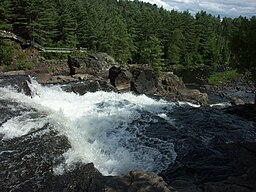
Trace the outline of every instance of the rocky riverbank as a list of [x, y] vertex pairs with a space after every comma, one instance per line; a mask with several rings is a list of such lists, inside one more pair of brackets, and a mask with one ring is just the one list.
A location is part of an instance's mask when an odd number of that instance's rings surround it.
[[132, 92], [136, 94], [145, 94], [149, 96], [159, 97], [163, 97], [168, 100], [177, 101], [184, 101], [202, 105], [206, 105], [208, 98], [207, 94], [195, 89], [187, 89], [181, 79], [171, 72], [162, 73], [158, 78], [150, 67], [141, 65], [131, 66], [120, 66], [120, 64], [116, 63], [114, 59], [105, 53], [97, 53], [84, 58], [69, 57], [66, 66], [70, 70], [56, 73], [44, 73], [45, 69], [41, 72], [37, 70], [27, 72], [23, 71], [10, 72], [2, 73], [2, 75], [23, 75], [28, 74], [35, 77], [40, 84], [69, 84], [67, 90], [75, 92], [79, 94], [83, 94], [87, 92], [92, 92], [100, 90], [124, 92]]
[[232, 105], [239, 105], [248, 104], [252, 104], [255, 102], [255, 98], [256, 88], [254, 84], [251, 80], [249, 80], [248, 74], [240, 77], [238, 77], [229, 82], [225, 83], [225, 84], [217, 86], [213, 86], [207, 85], [203, 87], [207, 90], [213, 91], [215, 94], [220, 96], [229, 100]]
[[[154, 191], [205, 192], [251, 192], [256, 191], [256, 146], [255, 142], [256, 134], [256, 115], [255, 106], [250, 104], [230, 107], [226, 109], [216, 109], [205, 106], [198, 108], [177, 106], [163, 117], [154, 115], [154, 120], [144, 133], [147, 137], [159, 139], [173, 144], [177, 156], [174, 164], [172, 164], [158, 175], [147, 171], [131, 170], [130, 175], [120, 176], [103, 176], [92, 164], [76, 164], [73, 169], [61, 175], [53, 175], [53, 166], [63, 161], [61, 154], [70, 148], [70, 144], [65, 136], [61, 136], [47, 123], [38, 130], [30, 132], [22, 137], [9, 140], [1, 140], [0, 145], [2, 155], [0, 159], [1, 163], [0, 170], [1, 174], [0, 181], [2, 191], [88, 191], [92, 192], [107, 191], [117, 192], [126, 191]], [[121, 92], [132, 91], [136, 94], [146, 94], [150, 96], [164, 98], [174, 101], [186, 101], [203, 104], [207, 104], [207, 96], [197, 90], [189, 90], [179, 78], [171, 72], [162, 74], [158, 79], [150, 68], [134, 66], [128, 67], [121, 67], [111, 61], [111, 65], [106, 58], [93, 56], [86, 60], [71, 58], [72, 62], [68, 64], [70, 71], [66, 71], [61, 74], [41, 73], [30, 71], [30, 75], [35, 77], [41, 84], [61, 84], [63, 89], [68, 92], [74, 92], [82, 95], [88, 92], [94, 92], [99, 90]], [[32, 95], [27, 82], [31, 80], [24, 71], [4, 73], [1, 77], [0, 86], [15, 85], [19, 92], [23, 92], [27, 95]], [[13, 117], [25, 110], [16, 103], [10, 101], [0, 100], [1, 125]], [[97, 68], [88, 69], [88, 62], [98, 62]], [[42, 135], [37, 133], [44, 133], [46, 129], [51, 131]], [[7, 168], [5, 162], [13, 162]], [[174, 123], [168, 119], [175, 119]], [[16, 108], [14, 112], [11, 106]], [[71, 65], [74, 61], [76, 66]], [[1, 139], [5, 136], [0, 134]], [[73, 72], [72, 76], [67, 74]], [[20, 160], [26, 157], [25, 161]], [[243, 88], [241, 84], [239, 89]]]
[[[156, 138], [173, 143], [177, 156], [174, 164], [172, 164], [158, 175], [148, 172], [136, 170], [131, 170], [130, 174], [125, 176], [104, 176], [95, 168], [93, 164], [77, 164], [72, 170], [61, 175], [57, 175], [53, 174], [53, 166], [63, 161], [59, 156], [71, 146], [66, 137], [58, 135], [58, 133], [52, 129], [50, 124], [45, 124], [41, 129], [30, 132], [24, 136], [9, 140], [1, 140], [0, 145], [2, 153], [0, 170], [2, 175], [0, 178], [2, 191], [91, 191], [89, 192], [110, 191], [114, 192], [121, 191], [155, 191], [204, 192], [251, 192], [256, 191], [256, 163], [256, 143], [255, 145], [256, 131], [255, 129], [256, 123], [255, 119], [256, 113], [254, 105], [241, 105], [220, 110], [207, 107], [193, 108], [187, 106], [181, 107], [176, 106], [173, 110], [167, 113], [165, 118], [161, 118], [157, 116], [151, 117], [155, 119], [146, 130], [144, 134], [150, 138]], [[1, 86], [12, 85], [16, 85], [17, 90], [31, 95], [25, 82], [30, 80], [27, 76], [6, 76], [1, 78]], [[17, 115], [17, 111], [25, 109], [19, 109], [18, 104], [3, 100], [1, 103], [1, 125], [9, 119]], [[4, 162], [13, 162], [7, 168]], [[16, 112], [12, 111], [12, 106], [16, 106]], [[28, 158], [25, 162], [20, 160], [24, 157]], [[49, 131], [42, 135], [38, 133], [44, 132], [49, 129]], [[168, 122], [171, 118], [176, 120], [173, 122]], [[24, 150], [24, 147], [29, 148], [29, 150]]]

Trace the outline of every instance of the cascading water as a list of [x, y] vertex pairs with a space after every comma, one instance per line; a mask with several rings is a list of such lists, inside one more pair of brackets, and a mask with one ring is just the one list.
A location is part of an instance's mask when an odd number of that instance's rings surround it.
[[[128, 172], [135, 169], [141, 169], [158, 173], [170, 184], [177, 179], [185, 180], [189, 179], [196, 184], [207, 181], [214, 182], [225, 179], [231, 176], [243, 175], [246, 171], [243, 159], [249, 159], [248, 165], [252, 166], [256, 156], [252, 152], [256, 137], [255, 122], [231, 114], [225, 110], [220, 110], [209, 107], [201, 107], [184, 102], [173, 103], [162, 100], [155, 100], [143, 95], [137, 96], [130, 93], [121, 94], [101, 91], [82, 95], [64, 92], [68, 85], [58, 86], [41, 86], [35, 80], [31, 80], [30, 90], [24, 82], [29, 78], [17, 76], [11, 77], [0, 77], [0, 191], [82, 191], [102, 191], [114, 185], [120, 190], [120, 185], [125, 183], [130, 186]], [[101, 174], [108, 175], [126, 175], [122, 177], [105, 177]], [[32, 89], [32, 96], [28, 96], [20, 92], [21, 88], [29, 95]], [[95, 166], [100, 172], [96, 171]]]
[[[171, 122], [172, 120], [167, 118], [166, 113], [172, 110], [173, 104], [162, 100], [158, 101], [152, 99], [144, 95], [136, 96], [130, 93], [121, 94], [110, 92], [103, 92], [87, 93], [81, 96], [74, 93], [68, 93], [63, 91], [60, 86], [42, 86], [32, 79], [30, 86], [33, 94], [32, 97], [17, 92], [11, 87], [0, 88], [0, 96], [1, 100], [9, 103], [4, 107], [11, 111], [12, 116], [1, 121], [0, 134], [6, 140], [21, 137], [31, 132], [41, 129], [45, 124], [49, 123], [51, 128], [58, 132], [59, 135], [63, 135], [67, 137], [71, 147], [63, 154], [64, 162], [54, 166], [54, 170], [55, 174], [61, 174], [72, 166], [76, 162], [88, 163], [93, 162], [96, 168], [105, 175], [119, 175], [124, 174], [133, 169], [142, 169], [159, 173], [170, 165], [175, 159], [176, 155], [173, 144], [170, 141], [152, 137], [146, 137], [145, 132], [151, 123], [156, 123], [160, 117]], [[42, 130], [41, 134], [45, 134]]]

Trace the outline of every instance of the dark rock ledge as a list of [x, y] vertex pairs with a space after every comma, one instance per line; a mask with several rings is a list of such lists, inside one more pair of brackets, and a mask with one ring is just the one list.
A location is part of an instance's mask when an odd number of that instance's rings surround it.
[[0, 75], [5, 76], [23, 76], [28, 75], [35, 76], [40, 84], [65, 84], [65, 90], [69, 91], [73, 91], [79, 94], [84, 94], [87, 92], [94, 92], [99, 90], [108, 91], [128, 92], [130, 91], [136, 94], [145, 94], [149, 96], [153, 96], [164, 97], [168, 100], [175, 101], [184, 101], [202, 105], [206, 105], [208, 100], [208, 96], [206, 93], [202, 93], [198, 90], [194, 89], [187, 89], [181, 79], [171, 72], [166, 72], [157, 77], [153, 70], [147, 66], [138, 65], [136, 66], [128, 66], [122, 67], [110, 56], [105, 53], [97, 53], [84, 58], [77, 58], [69, 56], [68, 58], [69, 75], [64, 75], [68, 73], [68, 72], [63, 72], [63, 74], [58, 74], [34, 72], [17, 71], [7, 72]]
[[61, 191], [77, 191], [100, 192], [177, 192], [165, 182], [162, 177], [161, 177], [156, 174], [150, 172], [146, 172], [138, 170], [131, 171], [128, 176], [103, 176], [98, 170], [93, 167], [95, 166], [91, 163], [86, 165], [81, 164], [77, 164], [75, 170], [66, 173], [60, 176], [54, 176], [52, 179], [52, 183], [48, 186], [50, 187], [43, 190], [63, 192]]
[[[107, 191], [111, 192], [134, 191], [167, 191], [194, 192], [251, 192], [256, 191], [256, 149], [255, 138], [256, 114], [254, 105], [241, 105], [221, 110], [205, 108], [195, 109], [181, 109], [172, 114], [168, 114], [176, 117], [182, 124], [176, 127], [170, 125], [165, 122], [154, 124], [148, 130], [147, 134], [150, 135], [150, 130], [159, 130], [156, 132], [152, 132], [153, 135], [167, 140], [172, 137], [176, 147], [175, 151], [179, 154], [175, 164], [170, 167], [158, 176], [155, 174], [136, 170], [132, 171], [127, 176], [113, 177], [105, 177], [91, 164], [77, 164], [73, 171], [68, 172], [58, 176], [54, 175], [52, 171], [52, 166], [57, 163], [54, 157], [57, 157], [70, 147], [65, 137], [56, 138], [57, 133], [45, 135], [41, 138], [35, 137], [24, 136], [25, 140], [21, 140], [17, 139], [11, 143], [1, 141], [1, 149], [15, 149], [14, 153], [6, 154], [1, 156], [1, 164], [0, 187], [1, 191]], [[73, 85], [70, 80], [62, 80], [65, 78], [71, 78], [75, 79], [74, 84], [79, 87], [81, 82], [91, 82], [92, 84], [87, 88], [76, 89], [66, 87], [67, 91], [74, 91], [78, 93], [83, 94], [87, 91], [102, 89], [100, 81], [105, 82], [111, 89], [119, 91], [129, 89], [139, 94], [146, 91], [148, 95], [160, 93], [171, 98], [177, 99], [180, 91], [184, 89], [183, 83], [175, 76], [170, 72], [162, 76], [160, 87], [151, 69], [135, 68], [127, 69], [116, 67], [117, 74], [111, 85], [106, 78], [104, 71], [98, 72], [105, 75], [96, 77], [94, 75], [82, 74], [77, 74], [70, 76], [54, 76], [47, 74], [45, 83], [49, 83], [48, 80], [51, 79], [53, 83], [61, 83]], [[30, 95], [28, 87], [25, 82], [29, 81], [29, 77], [25, 75], [18, 76], [9, 74], [1, 79], [0, 85], [4, 86], [12, 83], [16, 85], [18, 90]], [[22, 149], [22, 143], [29, 147], [36, 155], [24, 161], [20, 162], [22, 157], [32, 153]], [[5, 162], [15, 162], [19, 163], [9, 165], [7, 169]], [[41, 150], [35, 151], [34, 146], [39, 145]], [[51, 158], [45, 162], [44, 155], [48, 155]], [[63, 82], [54, 82], [55, 77]], [[231, 143], [227, 142], [229, 139], [234, 140]], [[28, 176], [30, 180], [22, 180]], [[99, 81], [95, 85], [95, 78]], [[249, 141], [242, 140], [249, 137]], [[40, 75], [45, 76], [39, 73], [38, 78], [41, 79]], [[106, 74], [111, 74], [108, 70]], [[42, 139], [44, 143], [39, 143]]]

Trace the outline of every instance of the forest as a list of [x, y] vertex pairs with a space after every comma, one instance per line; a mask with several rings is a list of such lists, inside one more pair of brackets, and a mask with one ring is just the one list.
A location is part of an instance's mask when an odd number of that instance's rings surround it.
[[[240, 16], [236, 18], [222, 18], [210, 14], [204, 11], [199, 12], [193, 15], [187, 11], [180, 12], [173, 10], [166, 10], [151, 4], [138, 1], [118, 0], [43, 0], [2, 0], [0, 10], [0, 29], [11, 31], [24, 38], [35, 42], [43, 46], [50, 47], [67, 47], [86, 48], [90, 51], [95, 51], [106, 52], [111, 55], [117, 60], [124, 63], [139, 63], [144, 64], [151, 63], [154, 69], [159, 70], [167, 69], [174, 65], [187, 67], [192, 66], [207, 65], [214, 69], [218, 66], [231, 66], [243, 70], [249, 69], [254, 74], [256, 74], [256, 16], [249, 18]], [[3, 57], [3, 42], [1, 47], [0, 57]]]

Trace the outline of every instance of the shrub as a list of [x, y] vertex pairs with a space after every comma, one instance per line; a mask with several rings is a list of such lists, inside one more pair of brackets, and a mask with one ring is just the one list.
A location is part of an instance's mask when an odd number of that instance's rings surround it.
[[212, 74], [208, 77], [208, 83], [211, 85], [222, 85], [242, 75], [240, 74], [235, 70], [231, 70], [231, 71], [218, 72], [218, 73], [216, 72]]
[[13, 55], [13, 49], [11, 43], [8, 42], [3, 40], [0, 40], [0, 65], [10, 65], [12, 63]]

